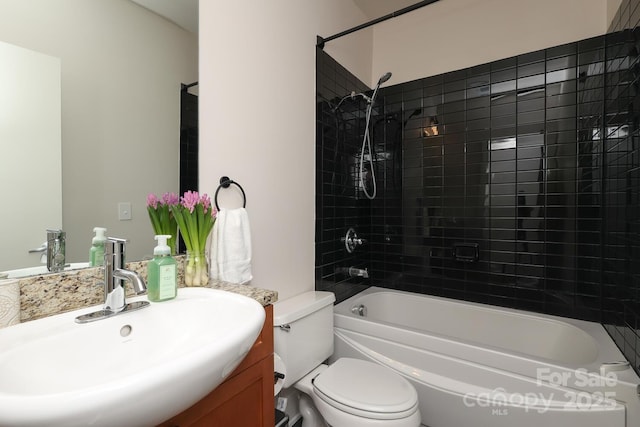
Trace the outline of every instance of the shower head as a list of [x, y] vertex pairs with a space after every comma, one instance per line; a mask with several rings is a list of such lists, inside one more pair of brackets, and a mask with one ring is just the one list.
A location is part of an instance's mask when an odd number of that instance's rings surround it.
[[382, 83], [386, 82], [387, 81], [391, 78], [392, 73], [390, 72], [386, 72], [386, 73], [382, 75], [379, 79], [371, 97], [371, 99], [367, 101], [371, 107], [375, 101], [376, 95]]
[[381, 76], [377, 84], [380, 85], [385, 82], [389, 80], [391, 78], [392, 74], [391, 72], [387, 72]]

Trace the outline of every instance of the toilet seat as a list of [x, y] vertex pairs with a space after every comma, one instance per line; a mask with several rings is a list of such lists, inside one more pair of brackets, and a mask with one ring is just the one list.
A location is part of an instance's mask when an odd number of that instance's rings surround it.
[[317, 397], [329, 405], [339, 410], [356, 416], [373, 419], [382, 420], [402, 419], [410, 416], [417, 411], [418, 403], [417, 393], [407, 380], [389, 369], [369, 361], [349, 358], [340, 358], [313, 379], [313, 390]]

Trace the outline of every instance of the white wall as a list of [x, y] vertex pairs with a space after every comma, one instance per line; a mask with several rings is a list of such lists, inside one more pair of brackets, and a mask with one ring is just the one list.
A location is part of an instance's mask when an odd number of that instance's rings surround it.
[[615, 15], [622, 4], [622, 0], [607, 0], [607, 27], [608, 29], [613, 20], [615, 16]]
[[607, 1], [598, 0], [443, 0], [375, 26], [374, 31], [373, 76], [372, 84], [387, 71], [393, 72], [393, 78], [388, 84], [396, 84], [447, 72], [603, 34], [608, 30]]
[[[317, 35], [328, 36], [365, 21], [364, 15], [351, 3], [340, 0], [301, 0], [297, 1], [273, 0], [268, 2], [223, 2], [201, 1], [199, 10], [200, 20], [200, 190], [211, 194], [215, 192], [220, 176], [227, 175], [241, 184], [246, 192], [253, 239], [253, 286], [278, 290], [280, 300], [314, 288], [315, 146], [315, 44]], [[334, 54], [346, 66], [365, 76], [370, 76], [370, 38], [365, 31], [351, 46], [344, 45]], [[221, 207], [233, 207], [236, 203], [233, 190], [223, 190], [219, 199]], [[339, 56], [350, 51], [359, 53], [354, 61]]]
[[[62, 74], [63, 227], [67, 232], [67, 261], [87, 261], [93, 226], [106, 226], [109, 235], [129, 238], [128, 259], [135, 260], [151, 254], [155, 244], [145, 205], [147, 193], [177, 192], [179, 184], [179, 84], [197, 81], [197, 37], [128, 0], [0, 0], [0, 40], [60, 58]], [[132, 203], [133, 221], [117, 221], [117, 203], [126, 201]], [[42, 229], [42, 238], [34, 246], [41, 244], [46, 235]], [[16, 183], [16, 195], [21, 187]]]

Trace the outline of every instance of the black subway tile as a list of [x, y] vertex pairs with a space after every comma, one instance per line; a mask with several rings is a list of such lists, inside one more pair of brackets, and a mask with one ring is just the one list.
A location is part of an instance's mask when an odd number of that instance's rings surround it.
[[[385, 133], [373, 133], [379, 158], [376, 167], [380, 197], [368, 202], [357, 189], [355, 169], [364, 124], [365, 102], [343, 105], [341, 129], [337, 128], [327, 100], [338, 100], [354, 89], [364, 92], [370, 90], [327, 55], [318, 53], [317, 162], [316, 287], [334, 290], [342, 298], [358, 290], [334, 274], [335, 266], [350, 262], [366, 265], [370, 259], [371, 283], [482, 302], [584, 318], [610, 318], [621, 324], [612, 328], [614, 338], [630, 357], [639, 360], [640, 344], [624, 324], [640, 325], [640, 317], [625, 310], [626, 302], [616, 297], [633, 282], [637, 293], [640, 286], [640, 262], [640, 247], [628, 245], [640, 238], [640, 215], [628, 207], [640, 204], [639, 102], [637, 98], [640, 76], [626, 69], [639, 61], [630, 31], [584, 40], [441, 75], [383, 88], [378, 99], [386, 114]], [[355, 223], [370, 236], [369, 250], [352, 259], [337, 248], [344, 227]], [[472, 265], [456, 262], [451, 258], [451, 245], [463, 241], [477, 241], [481, 246], [481, 261]], [[628, 20], [640, 9], [638, 0], [633, 0], [618, 20]], [[336, 148], [342, 145], [347, 153], [336, 158]], [[401, 141], [393, 127], [401, 131]], [[348, 134], [336, 136], [339, 129]]]

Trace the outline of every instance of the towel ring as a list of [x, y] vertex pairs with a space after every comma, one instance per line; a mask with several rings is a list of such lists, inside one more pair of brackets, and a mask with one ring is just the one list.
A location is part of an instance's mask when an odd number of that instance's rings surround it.
[[241, 185], [226, 176], [222, 176], [219, 182], [220, 184], [217, 189], [214, 196], [214, 202], [217, 210], [220, 210], [217, 199], [219, 192], [221, 188], [228, 188], [232, 184], [236, 185], [242, 193], [243, 199], [243, 208], [247, 207], [246, 206], [246, 195]]

